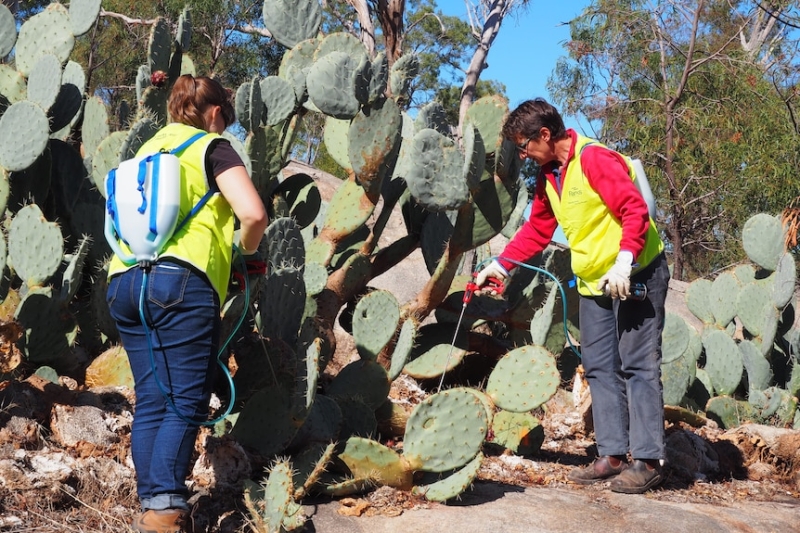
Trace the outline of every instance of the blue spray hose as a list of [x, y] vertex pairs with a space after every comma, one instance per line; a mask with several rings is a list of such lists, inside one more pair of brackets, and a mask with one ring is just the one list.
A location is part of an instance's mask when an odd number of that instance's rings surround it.
[[567, 303], [566, 294], [562, 284], [555, 275], [544, 269], [514, 260], [500, 256], [495, 256], [487, 259], [479, 263], [476, 267], [476, 274], [487, 263], [493, 260], [500, 260], [544, 274], [551, 278], [555, 282], [559, 289], [562, 299], [562, 309], [563, 313], [562, 320], [563, 327], [567, 342], [572, 350], [578, 358], [582, 358], [581, 353], [572, 342], [567, 326], [568, 319], [567, 312]]
[[[211, 426], [225, 419], [232, 411], [236, 396], [235, 387], [231, 374], [226, 365], [222, 362], [221, 357], [244, 321], [249, 304], [249, 280], [247, 275], [244, 276], [244, 311], [228, 337], [220, 348], [217, 357], [217, 362], [224, 374], [229, 384], [231, 394], [228, 407], [224, 413], [215, 419], [207, 421], [198, 421], [188, 418], [178, 411], [170, 395], [158, 377], [156, 370], [155, 356], [151, 339], [151, 332], [147, 325], [147, 321], [144, 315], [144, 301], [148, 276], [148, 270], [144, 270], [139, 302], [139, 316], [147, 338], [153, 374], [157, 385], [171, 409], [184, 421], [191, 425]], [[243, 257], [239, 253], [238, 258], [245, 273], [247, 272], [247, 266]], [[234, 250], [238, 249], [234, 244]]]

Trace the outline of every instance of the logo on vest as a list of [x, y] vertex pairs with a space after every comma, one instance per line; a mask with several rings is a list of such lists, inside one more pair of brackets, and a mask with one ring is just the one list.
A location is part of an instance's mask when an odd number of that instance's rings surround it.
[[580, 188], [574, 187], [575, 188], [571, 188], [568, 192], [568, 194], [570, 198], [574, 198], [582, 196], [582, 191]]

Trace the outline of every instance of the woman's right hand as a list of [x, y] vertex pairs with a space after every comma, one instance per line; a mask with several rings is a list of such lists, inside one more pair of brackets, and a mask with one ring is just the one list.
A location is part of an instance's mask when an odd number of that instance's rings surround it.
[[[494, 278], [503, 283], [509, 276], [508, 271], [496, 260], [492, 260], [492, 262], [480, 271], [475, 278], [476, 285], [481, 288], [488, 284], [490, 278]], [[497, 291], [490, 290], [493, 294]]]

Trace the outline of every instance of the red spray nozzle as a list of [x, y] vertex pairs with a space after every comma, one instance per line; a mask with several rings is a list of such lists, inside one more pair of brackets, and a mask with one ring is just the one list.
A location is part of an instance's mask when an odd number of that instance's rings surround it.
[[[474, 293], [482, 288], [486, 288], [491, 290], [498, 294], [503, 293], [505, 288], [502, 281], [493, 277], [489, 277], [484, 287], [479, 286], [473, 281], [468, 282], [462, 300], [464, 305], [468, 304], [471, 300]], [[473, 274], [473, 278], [475, 278], [477, 274]]]

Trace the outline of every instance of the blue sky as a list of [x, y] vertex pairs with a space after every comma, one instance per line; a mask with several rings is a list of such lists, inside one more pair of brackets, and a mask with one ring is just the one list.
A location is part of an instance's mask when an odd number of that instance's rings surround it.
[[[526, 8], [518, 9], [517, 13], [504, 20], [499, 33], [489, 52], [488, 61], [489, 67], [480, 75], [484, 79], [495, 79], [506, 85], [509, 104], [512, 109], [526, 99], [541, 96], [549, 100], [550, 96], [546, 89], [546, 83], [555, 67], [558, 58], [566, 55], [565, 44], [569, 39], [569, 27], [565, 24], [582, 12], [591, 2], [587, 0], [558, 0], [554, 1], [532, 0]], [[446, 14], [466, 18], [466, 8], [464, 0], [437, 0], [438, 7]], [[576, 127], [573, 123], [567, 127]]]

